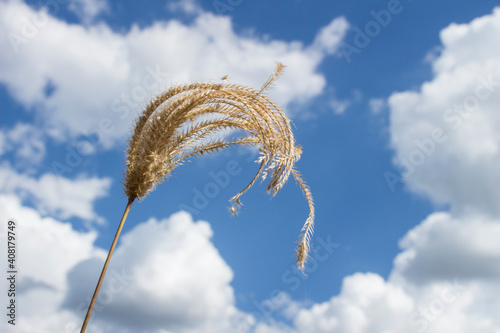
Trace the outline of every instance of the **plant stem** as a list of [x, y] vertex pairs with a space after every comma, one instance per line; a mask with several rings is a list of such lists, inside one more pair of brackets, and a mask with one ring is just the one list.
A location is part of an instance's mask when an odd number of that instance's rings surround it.
[[102, 271], [95, 290], [90, 304], [80, 333], [84, 333], [91, 315], [93, 307], [95, 303], [108, 266], [115, 247], [128, 214], [131, 206], [135, 198], [129, 197], [129, 200], [124, 212], [116, 233], [110, 249], [106, 260], [103, 267]]

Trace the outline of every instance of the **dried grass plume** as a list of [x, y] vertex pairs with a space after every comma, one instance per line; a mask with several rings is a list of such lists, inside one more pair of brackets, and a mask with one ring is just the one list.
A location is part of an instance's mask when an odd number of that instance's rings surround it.
[[[309, 215], [301, 231], [296, 252], [296, 263], [302, 271], [308, 255], [314, 220], [314, 206], [310, 189], [294, 166], [301, 154], [301, 148], [296, 145], [289, 120], [282, 110], [267, 97], [264, 93], [282, 73], [284, 68], [283, 64], [277, 64], [276, 70], [258, 91], [244, 86], [228, 83], [226, 79], [221, 83], [198, 83], [174, 86], [151, 100], [138, 120], [128, 145], [124, 183], [124, 190], [130, 201], [143, 198], [168, 177], [175, 168], [193, 158], [234, 146], [255, 146], [259, 151], [259, 167], [256, 174], [246, 187], [230, 199], [232, 213], [241, 205], [240, 198], [258, 179], [269, 179], [267, 190], [273, 196], [283, 187], [291, 174], [300, 186], [307, 200], [309, 207]], [[231, 134], [227, 135], [229, 129]]]

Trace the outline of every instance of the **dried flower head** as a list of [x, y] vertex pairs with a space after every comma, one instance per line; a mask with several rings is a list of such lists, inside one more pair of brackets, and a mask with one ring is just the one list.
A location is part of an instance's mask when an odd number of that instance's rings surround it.
[[[230, 84], [225, 79], [223, 83], [198, 83], [174, 86], [152, 100], [139, 118], [129, 142], [124, 183], [124, 190], [129, 199], [142, 199], [168, 177], [176, 167], [193, 158], [219, 151], [227, 147], [244, 145], [256, 147], [260, 153], [258, 160], [260, 165], [255, 176], [246, 187], [230, 199], [233, 204], [231, 211], [236, 212], [236, 207], [241, 206], [240, 197], [260, 178], [264, 180], [269, 177], [267, 191], [274, 195], [281, 189], [291, 174], [299, 184], [308, 202], [310, 212], [307, 220], [302, 229], [296, 253], [298, 266], [302, 271], [307, 258], [314, 220], [314, 208], [311, 192], [294, 165], [300, 157], [302, 150], [295, 143], [289, 120], [280, 108], [263, 93], [282, 73], [284, 66], [278, 63], [276, 69], [259, 91], [240, 85]], [[226, 135], [229, 129], [232, 136]]]

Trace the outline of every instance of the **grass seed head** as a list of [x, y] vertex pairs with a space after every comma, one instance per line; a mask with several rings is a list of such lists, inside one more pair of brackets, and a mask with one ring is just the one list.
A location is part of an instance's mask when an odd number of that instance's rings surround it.
[[[237, 213], [237, 207], [241, 206], [240, 198], [259, 178], [263, 180], [269, 177], [267, 191], [274, 196], [283, 186], [292, 174], [301, 188], [308, 202], [309, 216], [303, 228], [299, 239], [297, 251], [297, 265], [302, 271], [306, 262], [314, 221], [314, 207], [311, 192], [300, 174], [294, 167], [302, 152], [301, 147], [296, 145], [289, 120], [282, 110], [264, 94], [282, 73], [284, 68], [283, 64], [277, 64], [277, 69], [262, 86], [259, 91], [240, 85], [228, 83], [227, 77], [223, 77], [223, 83], [197, 83], [173, 86], [150, 101], [142, 114], [138, 119], [128, 145], [124, 186], [124, 191], [129, 198], [140, 199], [146, 196], [159, 184], [169, 177], [174, 169], [193, 158], [234, 146], [255, 146], [260, 152], [258, 171], [248, 185], [230, 199], [233, 204], [230, 212]], [[235, 132], [235, 136], [227, 137], [228, 130]]]

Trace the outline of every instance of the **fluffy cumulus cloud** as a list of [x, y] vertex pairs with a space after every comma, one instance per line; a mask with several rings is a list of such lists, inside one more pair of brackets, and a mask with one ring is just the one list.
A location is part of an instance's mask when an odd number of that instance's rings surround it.
[[480, 212], [495, 216], [500, 214], [500, 174], [497, 169], [500, 164], [500, 114], [497, 109], [500, 104], [500, 59], [498, 52], [500, 41], [495, 34], [500, 28], [500, 9], [496, 8], [492, 14], [478, 18], [467, 24], [452, 24], [441, 32], [443, 49], [440, 55], [433, 61], [434, 79], [423, 84], [419, 92], [409, 91], [394, 94], [388, 99], [391, 112], [391, 142], [396, 154], [395, 162], [401, 169], [401, 176], [411, 190], [429, 197], [436, 202], [450, 204], [454, 214], [472, 214]]
[[[287, 325], [270, 322], [256, 324], [254, 332], [261, 333], [293, 332], [300, 333], [353, 332], [357, 333], [470, 332], [500, 332], [499, 308], [500, 276], [500, 220], [498, 204], [500, 200], [500, 150], [500, 125], [498, 109], [500, 102], [500, 42], [495, 34], [500, 28], [500, 9], [495, 9], [492, 14], [478, 18], [467, 24], [452, 24], [441, 32], [442, 47], [440, 53], [431, 60], [435, 75], [432, 81], [424, 83], [418, 92], [410, 91], [394, 93], [387, 101], [391, 119], [391, 143], [395, 152], [395, 162], [400, 166], [402, 174], [395, 180], [405, 182], [412, 191], [429, 197], [433, 202], [449, 204], [450, 212], [435, 212], [406, 234], [400, 241], [401, 252], [395, 257], [393, 269], [387, 280], [374, 273], [358, 273], [345, 278], [339, 295], [334, 296], [328, 301], [299, 309]], [[374, 100], [369, 103], [374, 111], [385, 105], [385, 101]]]
[[[194, 222], [188, 213], [180, 212], [167, 219], [159, 220], [153, 219], [141, 224], [124, 236], [113, 258], [108, 282], [103, 285], [104, 292], [98, 301], [99, 309], [96, 314], [96, 325], [114, 325], [123, 332], [157, 332], [161, 329], [174, 332], [230, 331], [231, 323], [241, 315], [234, 306], [234, 294], [230, 283], [233, 277], [233, 272], [220, 256], [217, 250], [210, 241], [212, 233], [209, 223], [202, 221]], [[104, 262], [97, 260], [89, 260], [76, 266], [68, 275], [73, 278], [72, 292], [68, 294], [64, 307], [76, 310], [82, 302], [87, 299], [94, 287], [94, 283]]]
[[385, 282], [381, 277], [375, 274], [363, 274], [359, 273], [345, 278], [340, 295], [333, 298], [328, 302], [314, 305], [309, 309], [304, 309], [299, 312], [294, 322], [299, 332], [365, 332], [367, 328], [374, 332], [380, 332], [387, 329], [386, 318], [392, 317], [392, 325], [397, 326], [402, 324], [401, 315], [411, 309], [413, 301], [399, 288]]
[[[70, 224], [61, 222], [49, 217], [43, 217], [34, 209], [23, 206], [21, 202], [16, 196], [0, 194], [0, 217], [2, 224], [13, 218], [16, 223], [14, 231], [20, 238], [16, 241], [17, 247], [16, 265], [20, 271], [18, 285], [17, 303], [22, 305], [22, 319], [18, 320], [13, 331], [28, 332], [66, 332], [65, 327], [68, 321], [74, 318], [70, 311], [59, 311], [60, 305], [64, 299], [69, 287], [66, 273], [78, 263], [93, 257], [101, 257], [105, 255], [104, 251], [94, 248], [93, 243], [97, 235], [93, 232], [80, 233], [73, 230]], [[2, 290], [6, 290], [6, 280], [2, 279]], [[4, 230], [1, 235], [3, 245], [6, 235]]]
[[[0, 47], [5, 51], [0, 54], [0, 80], [14, 98], [28, 108], [34, 108], [36, 113], [46, 120], [45, 129], [52, 136], [60, 139], [78, 137], [89, 133], [99, 138], [99, 146], [110, 147], [127, 134], [132, 120], [143, 105], [145, 101], [173, 82], [178, 83], [190, 80], [216, 80], [228, 74], [231, 82], [239, 82], [258, 88], [274, 69], [275, 62], [279, 61], [289, 66], [280, 83], [270, 94], [283, 106], [296, 102], [303, 102], [321, 94], [326, 84], [325, 77], [316, 70], [326, 55], [334, 53], [349, 25], [344, 18], [337, 18], [319, 32], [315, 40], [308, 47], [297, 41], [283, 41], [239, 34], [234, 31], [230, 18], [201, 11], [193, 1], [183, 4], [181, 9], [187, 12], [192, 4], [197, 13], [189, 25], [176, 20], [157, 22], [144, 28], [133, 25], [126, 33], [117, 33], [104, 23], [85, 26], [69, 24], [51, 15], [61, 9], [62, 4], [49, 8], [49, 12], [43, 9], [37, 11], [20, 1], [0, 1]], [[99, 1], [82, 1], [78, 2], [94, 8]], [[175, 9], [181, 5], [177, 2], [171, 2], [169, 6]]]
[[107, 195], [109, 189], [111, 184], [111, 179], [107, 178], [89, 177], [81, 175], [74, 180], [48, 173], [42, 175], [38, 178], [23, 174], [17, 172], [8, 165], [0, 165], [0, 193], [11, 194], [15, 194], [27, 202], [31, 203], [42, 213], [64, 219], [75, 217], [83, 219], [87, 221], [103, 222], [103, 218], [98, 215], [94, 210], [93, 205], [96, 200]]
[[434, 213], [412, 230], [400, 241], [400, 246], [405, 250], [395, 258], [396, 276], [417, 285], [430, 283], [436, 280], [441, 280], [458, 278], [463, 281], [499, 279], [500, 273], [500, 247], [498, 240], [500, 236], [500, 221], [478, 216], [460, 219], [454, 218], [448, 213]]
[[[496, 296], [500, 291], [498, 262], [500, 258], [500, 249], [498, 242], [500, 235], [500, 222], [477, 219], [462, 221], [455, 220], [447, 213], [434, 213], [420, 225], [409, 231], [400, 244], [402, 251], [395, 259], [393, 270], [387, 280], [375, 273], [358, 273], [344, 278], [340, 294], [325, 302], [295, 310], [290, 325], [279, 324], [275, 322], [261, 322], [254, 326], [253, 333], [334, 333], [338, 332], [373, 333], [387, 332], [393, 333], [486, 332], [500, 332], [500, 320], [496, 312], [500, 306], [500, 302]], [[297, 306], [290, 299], [289, 306]], [[285, 303], [280, 307], [288, 307]]]
[[[249, 317], [234, 307], [234, 293], [230, 283], [234, 275], [210, 240], [212, 231], [208, 223], [203, 221], [194, 221], [188, 213], [180, 212], [167, 219], [157, 220], [153, 218], [139, 225], [124, 235], [115, 252], [95, 307], [89, 330], [93, 332], [214, 332], [231, 332], [234, 323]], [[43, 217], [34, 209], [23, 206], [19, 199], [12, 195], [0, 195], [0, 218], [6, 221], [15, 216], [17, 234], [22, 235], [19, 245], [18, 264], [22, 271], [17, 300], [22, 305], [22, 314], [16, 326], [16, 332], [75, 332], [79, 330], [107, 252], [95, 246], [96, 232], [77, 232], [68, 224], [51, 218]]]

